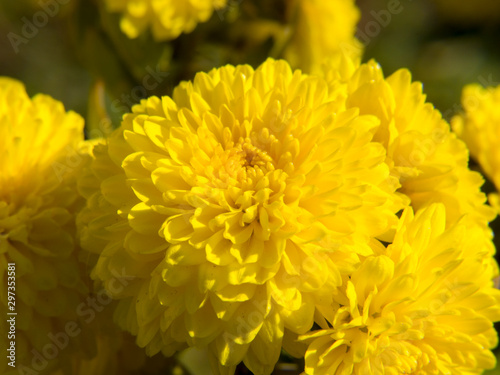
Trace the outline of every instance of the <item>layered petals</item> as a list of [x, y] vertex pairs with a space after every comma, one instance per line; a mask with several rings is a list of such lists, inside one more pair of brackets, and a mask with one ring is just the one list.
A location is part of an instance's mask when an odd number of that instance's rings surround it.
[[405, 211], [393, 243], [376, 254], [363, 260], [358, 268], [345, 283], [340, 294], [335, 297], [336, 304], [324, 310], [324, 321], [322, 329], [303, 335], [301, 339], [309, 344], [306, 355], [305, 374], [447, 374], [480, 373], [495, 366], [495, 358], [490, 349], [496, 345], [497, 337], [492, 323], [500, 319], [500, 291], [494, 287], [492, 279], [498, 274], [492, 271], [491, 264], [495, 264], [488, 245], [489, 240], [469, 216], [446, 230], [446, 212], [443, 204], [435, 204], [421, 210], [414, 216], [411, 208]]
[[205, 22], [210, 18], [214, 11], [222, 8], [226, 6], [227, 0], [192, 0], [185, 1], [165, 0], [104, 0], [107, 11], [112, 12], [118, 12], [122, 14], [120, 25], [121, 30], [131, 39], [135, 39], [147, 29], [151, 29], [152, 34], [157, 41], [176, 39], [181, 33], [191, 33], [199, 23]]
[[[114, 297], [121, 300], [116, 319], [121, 326], [136, 335], [149, 354], [161, 351], [168, 356], [187, 346], [208, 346], [215, 357], [216, 371], [225, 373], [242, 361], [253, 371], [260, 374], [270, 374], [278, 358], [285, 330], [298, 334], [307, 332], [313, 324], [314, 306], [332, 299], [326, 291], [340, 286], [343, 276], [366, 254], [373, 254], [368, 244], [373, 238], [394, 230], [398, 221], [397, 213], [409, 202], [407, 198], [395, 192], [399, 184], [390, 174], [385, 148], [373, 139], [380, 124], [376, 117], [360, 115], [358, 109], [348, 109], [338, 90], [329, 88], [325, 79], [292, 71], [287, 62], [269, 60], [255, 70], [248, 66], [228, 66], [197, 75], [193, 82], [182, 82], [171, 97], [145, 99], [125, 116], [120, 128], [103, 144], [96, 147], [90, 176], [82, 178], [88, 202], [80, 217], [83, 246], [97, 255], [92, 275], [103, 283]], [[111, 283], [118, 268], [130, 278], [126, 287], [114, 293]]]

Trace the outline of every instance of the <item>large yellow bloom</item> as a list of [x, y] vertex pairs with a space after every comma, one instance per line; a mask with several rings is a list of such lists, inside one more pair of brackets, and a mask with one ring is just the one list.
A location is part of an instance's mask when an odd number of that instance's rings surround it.
[[113, 270], [124, 268], [127, 275], [135, 277], [123, 291], [113, 295], [121, 301], [115, 316], [118, 323], [137, 336], [138, 343], [151, 354], [161, 351], [168, 356], [184, 346], [209, 346], [220, 372], [231, 372], [241, 360], [256, 374], [270, 374], [278, 358], [285, 329], [301, 334], [312, 328], [315, 303], [325, 304], [331, 297], [327, 291], [341, 284], [341, 276], [359, 262], [359, 255], [373, 253], [367, 243], [374, 237], [385, 233], [397, 224], [397, 213], [406, 203], [404, 197], [394, 193], [398, 182], [390, 176], [384, 146], [372, 140], [380, 123], [374, 116], [360, 116], [358, 109], [346, 109], [343, 91], [328, 88], [325, 79], [292, 71], [286, 62], [269, 60], [255, 70], [248, 66], [228, 66], [197, 75], [193, 82], [183, 82], [175, 89], [172, 97], [152, 97], [135, 106], [106, 144], [94, 148], [93, 174], [81, 177], [82, 193], [89, 199], [80, 216], [83, 247], [100, 255], [92, 276], [102, 281], [112, 294]]
[[360, 13], [353, 0], [298, 0], [286, 2], [289, 6], [288, 13], [290, 13], [292, 34], [290, 41], [284, 52], [284, 57], [293, 67], [300, 68], [307, 72], [316, 72], [325, 60], [341, 53], [348, 53], [352, 59], [360, 59], [363, 52], [363, 46], [354, 36], [356, 29], [356, 25], [360, 17]]
[[[65, 332], [65, 322], [77, 319], [75, 308], [87, 289], [82, 280], [76, 252], [74, 216], [76, 211], [83, 203], [76, 190], [76, 176], [84, 160], [79, 154], [80, 145], [83, 140], [83, 118], [72, 112], [66, 113], [61, 103], [45, 95], [37, 95], [31, 101], [20, 82], [6, 78], [0, 78], [0, 272], [3, 287], [0, 293], [3, 308], [13, 308], [16, 313], [16, 343], [17, 365], [31, 366], [32, 349], [43, 355], [43, 345], [51, 343], [47, 335]], [[7, 263], [15, 263], [15, 292], [15, 305], [8, 304], [7, 285]], [[6, 373], [6, 356], [2, 355], [0, 361], [0, 372]], [[83, 335], [70, 342], [67, 352], [82, 339]], [[45, 358], [45, 370], [58, 360], [49, 361]], [[6, 341], [5, 337], [1, 342], [3, 354]], [[45, 357], [52, 357], [52, 352]]]
[[[469, 148], [472, 156], [479, 164], [486, 175], [494, 184], [497, 190], [500, 192], [500, 86], [496, 87], [483, 88], [479, 85], [474, 85], [465, 86], [462, 95], [462, 105], [465, 111], [464, 114], [455, 116], [452, 120], [453, 129], [461, 139], [463, 139]], [[490, 202], [500, 209], [500, 205], [498, 194], [493, 194], [489, 196]]]
[[182, 33], [188, 33], [192, 32], [198, 23], [205, 22], [209, 19], [215, 10], [225, 7], [228, 0], [121, 0], [104, 0], [106, 7], [109, 12], [120, 12], [122, 15], [120, 26], [123, 32], [130, 38], [136, 38], [148, 28], [150, 28], [154, 38], [159, 41], [175, 39]]
[[337, 304], [323, 311], [325, 318], [321, 325], [323, 329], [305, 335], [301, 338], [309, 343], [306, 358], [306, 374], [327, 375], [354, 374], [364, 375], [387, 374], [393, 375], [404, 374], [424, 375], [431, 374], [480, 374], [484, 370], [495, 366], [495, 358], [489, 350], [497, 344], [497, 335], [492, 322], [500, 320], [500, 291], [494, 288], [492, 278], [496, 273], [496, 264], [493, 258], [489, 239], [468, 216], [446, 230], [445, 206], [437, 204], [423, 209], [414, 216], [411, 208], [405, 211], [393, 243], [386, 248], [381, 246], [374, 250], [375, 254], [366, 258], [345, 282], [341, 292], [334, 297]]
[[374, 115], [382, 122], [373, 139], [383, 144], [387, 151], [387, 162], [391, 167], [391, 174], [399, 180], [401, 187], [398, 191], [408, 196], [415, 211], [433, 203], [442, 203], [446, 206], [448, 224], [453, 223], [465, 214], [469, 214], [488, 232], [487, 223], [495, 218], [495, 214], [491, 207], [485, 206], [486, 196], [479, 190], [484, 181], [479, 173], [471, 171], [468, 166], [469, 157], [466, 145], [450, 131], [450, 126], [432, 104], [426, 102], [421, 83], [411, 81], [411, 75], [408, 70], [402, 69], [385, 78], [379, 65], [373, 61], [359, 66], [348, 60], [344, 60], [340, 68], [327, 70], [326, 77], [332, 87], [343, 86], [347, 92], [346, 107], [359, 109], [360, 114]]

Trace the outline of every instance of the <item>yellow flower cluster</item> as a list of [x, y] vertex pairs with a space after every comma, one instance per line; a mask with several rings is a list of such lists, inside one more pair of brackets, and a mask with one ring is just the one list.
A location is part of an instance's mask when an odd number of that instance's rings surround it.
[[[474, 84], [465, 87], [462, 96], [462, 105], [465, 111], [464, 114], [455, 116], [452, 120], [452, 125], [454, 130], [467, 145], [473, 158], [478, 162], [483, 171], [494, 184], [497, 191], [500, 191], [500, 150], [499, 146], [500, 138], [500, 87], [495, 87], [483, 88], [479, 85]], [[500, 200], [497, 194], [494, 193], [489, 196], [490, 203], [496, 207], [500, 213]]]
[[[217, 373], [231, 373], [241, 360], [255, 374], [270, 374], [283, 346], [293, 345], [290, 338], [307, 333], [321, 313], [334, 334], [325, 338], [346, 351], [347, 341], [356, 339], [367, 350], [366, 327], [376, 320], [380, 332], [424, 338], [428, 323], [414, 317], [426, 299], [410, 304], [395, 317], [391, 298], [398, 300], [397, 287], [412, 274], [415, 279], [409, 296], [420, 290], [423, 299], [442, 295], [425, 289], [435, 281], [447, 285], [443, 270], [461, 272], [456, 289], [473, 277], [450, 258], [457, 255], [476, 260], [484, 256], [479, 283], [478, 301], [498, 301], [490, 285], [496, 271], [487, 223], [495, 216], [479, 189], [482, 182], [480, 175], [467, 169], [468, 152], [431, 104], [426, 103], [419, 83], [413, 83], [406, 69], [385, 78], [376, 62], [360, 65], [346, 58], [331, 63], [321, 77], [293, 71], [285, 61], [268, 60], [255, 70], [248, 66], [228, 66], [197, 74], [193, 82], [182, 82], [170, 97], [152, 97], [136, 105], [106, 142], [93, 148], [94, 161], [80, 183], [88, 204], [79, 216], [82, 246], [98, 256], [92, 273], [120, 302], [115, 317], [120, 326], [137, 336], [137, 343], [151, 355], [160, 351], [168, 356], [188, 346], [208, 347]], [[482, 317], [480, 327], [490, 329], [486, 339], [474, 328], [466, 328], [470, 316], [457, 317], [455, 340], [477, 334], [478, 343], [465, 345], [471, 357], [458, 363], [464, 367], [490, 367], [493, 338], [492, 321], [499, 318], [493, 309]], [[431, 240], [418, 228], [408, 237], [410, 210], [401, 222], [396, 215], [409, 205], [439, 218], [424, 220], [427, 226], [436, 224], [435, 233], [469, 231], [483, 243], [482, 250], [474, 254], [471, 247]], [[434, 366], [449, 366], [457, 358], [441, 359], [437, 341], [421, 342]], [[370, 356], [383, 350], [363, 351], [356, 345], [340, 375], [362, 360], [370, 366]], [[113, 273], [121, 268], [134, 278], [122, 291], [112, 293]], [[402, 258], [413, 245], [429, 263], [412, 259], [412, 268]], [[387, 289], [373, 306], [367, 300], [373, 283]], [[315, 367], [317, 348], [308, 349], [308, 371]], [[401, 247], [396, 258], [378, 240], [393, 242], [391, 249]], [[363, 332], [336, 344], [350, 328]], [[434, 260], [429, 256], [442, 253], [442, 259]], [[397, 344], [390, 356], [405, 346]], [[387, 317], [380, 309], [388, 303]], [[461, 255], [464, 246], [471, 254]], [[467, 213], [466, 226], [461, 217]], [[405, 266], [396, 272], [399, 262]]]
[[[97, 32], [82, 20], [84, 46], [102, 48], [100, 31], [107, 30], [118, 59], [101, 64], [135, 72], [137, 45], [142, 54], [141, 35], [150, 32], [159, 51], [143, 58], [159, 64], [156, 73], [147, 66], [143, 84], [168, 65], [174, 81], [195, 69], [205, 71], [175, 86], [171, 95], [140, 100], [106, 139], [84, 141], [82, 118], [45, 94], [30, 98], [21, 82], [0, 76], [0, 276], [6, 287], [0, 291], [1, 305], [13, 314], [0, 321], [0, 331], [12, 333], [12, 341], [0, 340], [0, 351], [14, 354], [16, 368], [4, 354], [0, 360], [1, 374], [94, 375], [174, 373], [176, 352], [193, 347], [207, 351], [214, 374], [233, 375], [241, 361], [255, 375], [271, 375], [283, 350], [305, 359], [305, 375], [473, 375], [496, 366], [491, 350], [498, 342], [493, 323], [500, 320], [500, 292], [492, 282], [499, 274], [489, 224], [500, 210], [500, 196], [492, 193], [489, 207], [481, 190], [483, 177], [469, 168], [469, 150], [500, 192], [500, 88], [465, 87], [463, 94], [464, 114], [454, 117], [452, 130], [405, 68], [385, 77], [377, 62], [360, 63], [363, 48], [354, 35], [360, 13], [353, 0], [259, 0], [252, 2], [225, 0], [101, 0], [102, 29]], [[89, 122], [106, 117], [106, 99], [99, 82], [92, 94]], [[259, 66], [228, 65], [208, 71], [215, 61], [253, 61], [256, 65], [268, 56], [283, 57], [287, 60], [268, 59]], [[121, 72], [110, 81], [122, 85]], [[221, 23], [213, 22], [214, 12], [220, 12]], [[223, 32], [231, 34], [228, 39], [219, 40]]]
[[193, 31], [198, 23], [206, 22], [212, 15], [215, 10], [220, 9], [226, 6], [227, 0], [185, 0], [181, 1], [175, 0], [104, 0], [106, 8], [109, 12], [117, 12], [122, 13], [120, 26], [123, 32], [130, 38], [136, 38], [147, 29], [150, 28], [154, 38], [159, 41], [175, 39], [182, 33], [189, 33]]

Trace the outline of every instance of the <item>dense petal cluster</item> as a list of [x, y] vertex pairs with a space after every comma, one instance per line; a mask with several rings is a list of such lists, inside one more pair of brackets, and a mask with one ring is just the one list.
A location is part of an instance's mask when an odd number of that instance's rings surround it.
[[[467, 145], [473, 158], [477, 161], [485, 174], [494, 184], [497, 190], [500, 192], [500, 87], [495, 87], [484, 88], [479, 85], [469, 85], [464, 88], [462, 96], [462, 104], [465, 114], [455, 116], [452, 120], [453, 129], [458, 135]], [[490, 197], [490, 202], [500, 209], [500, 205], [498, 194], [492, 194]]]
[[360, 58], [363, 51], [363, 46], [354, 36], [356, 29], [356, 25], [360, 17], [360, 12], [353, 0], [333, 0], [327, 1], [315, 0], [288, 1], [289, 7], [288, 12], [292, 21], [291, 26], [293, 33], [284, 53], [284, 57], [293, 67], [302, 69], [307, 72], [317, 72], [324, 61], [342, 52], [349, 54], [351, 58]]
[[340, 68], [327, 70], [326, 77], [332, 87], [344, 86], [347, 92], [346, 107], [359, 109], [360, 114], [377, 116], [381, 123], [374, 138], [387, 149], [387, 162], [391, 167], [391, 174], [397, 178], [401, 185], [399, 192], [408, 196], [415, 210], [434, 203], [442, 203], [446, 206], [448, 224], [453, 223], [465, 214], [469, 214], [488, 232], [487, 225], [496, 216], [491, 207], [485, 205], [486, 196], [479, 190], [484, 181], [479, 173], [471, 171], [468, 166], [469, 156], [466, 145], [450, 130], [450, 126], [426, 99], [420, 82], [411, 82], [411, 75], [408, 70], [402, 69], [385, 78], [379, 65], [373, 61], [359, 66], [352, 63], [343, 63]]
[[[15, 294], [15, 303], [8, 303], [7, 287], [0, 292], [1, 303], [4, 308], [18, 313], [16, 320], [16, 334], [17, 364], [31, 366], [32, 349], [42, 353], [43, 346], [50, 342], [47, 333], [65, 332], [65, 322], [76, 318], [75, 307], [88, 289], [82, 280], [76, 250], [74, 217], [76, 210], [84, 204], [76, 190], [76, 175], [83, 159], [79, 156], [80, 145], [83, 140], [83, 118], [72, 112], [66, 113], [61, 103], [45, 95], [38, 95], [30, 100], [21, 82], [6, 78], [0, 78], [0, 275], [3, 285], [7, 285], [7, 263], [15, 263], [15, 289], [8, 289]], [[0, 362], [0, 372], [6, 373], [6, 356], [2, 355]], [[81, 337], [74, 340], [68, 350], [79, 341]], [[3, 339], [1, 345], [3, 350], [7, 340]]]
[[171, 0], [104, 0], [107, 11], [122, 13], [120, 25], [123, 32], [130, 38], [136, 38], [150, 27], [153, 37], [158, 41], [175, 39], [182, 33], [189, 33], [193, 31], [198, 23], [206, 22], [211, 16], [215, 10], [225, 7], [228, 0], [187, 0], [183, 1]]
[[495, 366], [495, 358], [490, 350], [498, 342], [493, 322], [500, 320], [500, 291], [494, 288], [492, 280], [497, 271], [488, 238], [472, 220], [466, 216], [447, 230], [444, 205], [434, 204], [421, 210], [414, 216], [411, 208], [407, 209], [403, 215], [393, 243], [387, 247], [374, 248], [374, 255], [363, 260], [358, 268], [346, 279], [341, 291], [334, 298], [337, 304], [322, 311], [326, 319], [321, 323], [322, 329], [300, 337], [310, 344], [305, 357], [307, 374], [339, 375], [344, 374], [375, 375], [422, 374], [480, 374], [484, 370]]
[[[228, 66], [197, 75], [193, 82], [183, 82], [175, 89], [172, 97], [151, 97], [135, 107], [104, 145], [95, 146], [91, 172], [83, 176], [80, 185], [88, 204], [80, 215], [82, 246], [99, 255], [92, 276], [102, 281], [110, 293], [121, 301], [115, 316], [119, 324], [137, 336], [138, 344], [152, 354], [160, 351], [168, 355], [186, 346], [208, 346], [222, 372], [230, 372], [242, 360], [256, 374], [270, 373], [279, 356], [285, 329], [301, 335], [312, 327], [315, 303], [328, 303], [330, 291], [341, 284], [341, 276], [358, 263], [360, 256], [373, 253], [367, 242], [395, 228], [398, 220], [395, 214], [407, 204], [405, 197], [394, 192], [398, 187], [397, 180], [390, 176], [384, 146], [372, 140], [380, 125], [376, 117], [359, 115], [358, 109], [346, 109], [343, 91], [329, 89], [324, 79], [292, 71], [287, 62], [269, 60], [255, 70], [248, 66]], [[123, 291], [113, 292], [114, 270], [123, 269], [132, 279]]]

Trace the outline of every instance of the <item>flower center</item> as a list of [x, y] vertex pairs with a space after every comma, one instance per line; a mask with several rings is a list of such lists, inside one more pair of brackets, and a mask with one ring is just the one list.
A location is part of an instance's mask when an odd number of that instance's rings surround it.
[[275, 170], [274, 160], [267, 152], [254, 145], [249, 138], [240, 138], [238, 142], [234, 147], [235, 155], [238, 159], [238, 166], [235, 174], [235, 178], [238, 182], [239, 187], [245, 190], [254, 190], [256, 186], [266, 175]]
[[214, 153], [211, 158], [210, 164], [205, 166], [200, 171], [210, 180], [213, 187], [225, 189], [230, 186], [236, 186], [244, 190], [253, 190], [259, 181], [271, 172], [276, 170], [273, 158], [265, 151], [253, 144], [250, 138], [240, 138], [237, 143], [228, 144], [224, 150], [221, 145], [215, 148]]
[[236, 148], [240, 150], [239, 153], [241, 155], [243, 162], [243, 166], [247, 168], [256, 168], [265, 169], [269, 171], [275, 170], [272, 157], [264, 151], [253, 145], [249, 138], [243, 139], [241, 137]]

